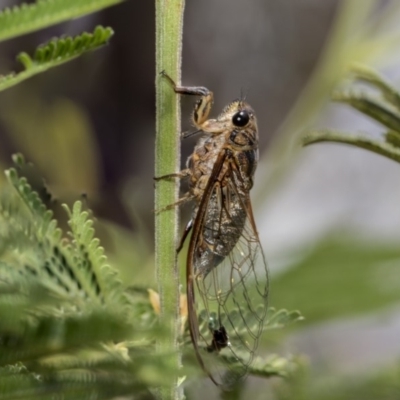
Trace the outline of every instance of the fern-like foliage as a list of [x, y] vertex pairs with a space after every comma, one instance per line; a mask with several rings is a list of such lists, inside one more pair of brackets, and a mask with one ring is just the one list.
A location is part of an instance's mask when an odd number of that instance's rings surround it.
[[[332, 142], [348, 144], [369, 150], [400, 163], [400, 92], [395, 88], [374, 70], [368, 67], [361, 65], [354, 65], [351, 70], [350, 77], [352, 81], [352, 87], [336, 90], [332, 96], [332, 100], [347, 104], [370, 117], [386, 128], [379, 140], [372, 138], [367, 135], [333, 131], [328, 129], [306, 133], [302, 139], [302, 144], [307, 145], [320, 142]], [[373, 90], [367, 91], [363, 88], [356, 87], [359, 82], [366, 84]]]
[[27, 4], [23, 3], [22, 5], [4, 9], [0, 11], [0, 41], [15, 37], [40, 29], [65, 21], [98, 11], [102, 9], [122, 2], [124, 0], [39, 0], [32, 4]]
[[[98, 239], [94, 238], [94, 231], [92, 227], [92, 221], [88, 219], [88, 213], [81, 210], [81, 202], [76, 202], [72, 211], [65, 207], [69, 215], [69, 224], [71, 228], [70, 239], [62, 237], [61, 231], [57, 226], [56, 221], [52, 219], [52, 212], [45, 207], [37, 193], [32, 190], [25, 177], [19, 177], [17, 169], [13, 168], [6, 172], [8, 179], [19, 195], [22, 202], [18, 213], [3, 213], [7, 225], [13, 232], [13, 236], [18, 235], [22, 240], [16, 243], [17, 247], [7, 249], [13, 253], [13, 257], [5, 258], [14, 263], [13, 271], [18, 270], [19, 275], [24, 274], [30, 281], [35, 280], [41, 284], [46, 284], [49, 290], [53, 290], [61, 296], [67, 297], [69, 302], [80, 303], [92, 303], [107, 304], [111, 301], [110, 297], [113, 292], [121, 292], [120, 284], [106, 264], [102, 249], [99, 245]], [[25, 166], [25, 161], [21, 155], [16, 155], [14, 161], [20, 169]], [[38, 244], [40, 252], [36, 251]], [[121, 297], [116, 300], [122, 302]]]
[[283, 309], [277, 310], [271, 306], [267, 312], [266, 330], [281, 329], [287, 326], [296, 322], [302, 321], [304, 318], [298, 310], [290, 311]]
[[39, 196], [31, 187], [22, 173], [29, 167], [22, 156], [18, 155], [14, 157], [15, 167], [5, 171], [10, 184], [0, 192], [0, 398], [41, 399], [54, 398], [55, 394], [62, 392], [62, 398], [80, 399], [91, 398], [106, 399], [146, 391], [151, 387], [166, 384], [173, 373], [161, 355], [156, 356], [154, 350], [154, 340], [163, 330], [154, 327], [154, 313], [125, 293], [116, 271], [107, 262], [87, 211], [82, 210], [81, 202], [76, 202], [71, 209], [65, 206], [68, 214], [70, 231], [65, 235]]
[[53, 39], [49, 42], [38, 47], [33, 57], [30, 56], [26, 53], [19, 53], [18, 60], [22, 63], [24, 70], [18, 73], [13, 73], [4, 76], [0, 76], [0, 91], [7, 89], [33, 76], [64, 63], [72, 60], [86, 52], [96, 49], [108, 43], [109, 40], [113, 34], [113, 29], [97, 26], [93, 33], [84, 33], [78, 36]]

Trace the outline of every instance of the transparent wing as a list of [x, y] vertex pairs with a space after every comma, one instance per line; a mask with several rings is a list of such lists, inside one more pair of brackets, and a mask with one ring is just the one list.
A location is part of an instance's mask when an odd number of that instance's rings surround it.
[[217, 160], [196, 216], [188, 254], [188, 303], [190, 331], [197, 357], [203, 368], [216, 384], [224, 386], [229, 385], [245, 376], [254, 356], [262, 331], [267, 309], [268, 285], [268, 271], [256, 229], [249, 196], [240, 173], [233, 159], [223, 153]]

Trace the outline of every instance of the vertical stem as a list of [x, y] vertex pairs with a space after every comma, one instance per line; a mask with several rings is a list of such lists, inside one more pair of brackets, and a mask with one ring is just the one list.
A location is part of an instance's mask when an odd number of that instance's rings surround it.
[[[179, 96], [176, 96], [167, 80], [160, 76], [161, 71], [168, 73], [176, 82], [180, 82], [183, 13], [185, 0], [156, 0], [156, 132], [155, 155], [155, 176], [161, 176], [178, 171], [180, 166], [180, 109]], [[180, 355], [178, 349], [178, 341], [180, 329], [179, 308], [179, 275], [177, 268], [176, 245], [177, 241], [178, 209], [172, 209], [156, 215], [155, 224], [155, 261], [161, 310], [160, 319], [161, 326], [170, 327], [169, 334], [159, 340], [157, 348], [160, 353], [171, 354], [170, 363], [171, 369], [177, 371], [180, 366]], [[178, 187], [174, 181], [161, 181], [156, 183], [155, 198], [155, 210], [160, 209], [177, 201], [178, 195]], [[178, 385], [178, 374], [169, 388], [160, 388], [160, 399], [178, 399], [183, 396]]]

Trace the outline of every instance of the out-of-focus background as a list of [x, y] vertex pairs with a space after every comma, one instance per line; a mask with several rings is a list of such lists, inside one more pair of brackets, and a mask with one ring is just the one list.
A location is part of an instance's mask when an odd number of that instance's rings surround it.
[[[400, 398], [400, 205], [400, 166], [373, 153], [341, 145], [321, 144], [301, 149], [298, 141], [305, 130], [326, 127], [353, 132], [368, 132], [378, 138], [384, 128], [345, 106], [329, 103], [329, 94], [345, 75], [346, 68], [353, 62], [362, 62], [377, 69], [400, 88], [400, 3], [396, 0], [218, 0], [187, 1], [184, 28], [182, 83], [189, 85], [204, 85], [215, 92], [214, 114], [243, 92], [258, 114], [260, 133], [260, 163], [252, 195], [257, 224], [271, 272], [271, 305], [278, 308], [299, 309], [306, 319], [292, 328], [264, 340], [267, 347], [283, 354], [303, 355], [304, 371], [287, 382], [275, 379], [267, 382], [255, 379], [246, 382], [249, 395], [282, 399], [396, 399]], [[32, 52], [39, 44], [62, 34], [74, 35], [100, 24], [111, 27], [116, 31], [109, 46], [32, 79], [13, 89], [0, 93], [0, 167], [9, 166], [11, 154], [19, 150], [35, 165], [56, 199], [53, 207], [85, 197], [97, 220], [97, 230], [111, 262], [120, 269], [124, 283], [155, 287], [153, 263], [153, 175], [155, 50], [154, 3], [147, 0], [132, 0], [93, 15], [2, 43], [0, 47], [0, 75], [18, 68], [14, 57], [21, 51]], [[190, 129], [189, 118], [194, 99], [182, 99], [183, 130]], [[195, 138], [182, 142], [182, 164], [193, 147]], [[14, 0], [1, 0], [0, 8], [22, 3]], [[190, 214], [190, 207], [182, 210], [182, 221]]]

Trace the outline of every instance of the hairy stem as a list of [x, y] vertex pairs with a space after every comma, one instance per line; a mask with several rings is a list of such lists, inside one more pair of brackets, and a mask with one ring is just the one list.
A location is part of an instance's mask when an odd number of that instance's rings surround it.
[[[183, 22], [184, 0], [156, 0], [156, 132], [155, 155], [155, 177], [161, 176], [178, 171], [180, 164], [180, 109], [179, 96], [176, 96], [169, 83], [160, 73], [165, 70], [176, 82], [180, 82], [182, 31]], [[171, 354], [170, 358], [171, 368], [177, 371], [180, 366], [180, 355], [178, 349], [178, 341], [180, 329], [179, 306], [179, 276], [177, 268], [176, 246], [177, 240], [178, 208], [156, 214], [155, 225], [155, 260], [161, 311], [160, 316], [161, 325], [170, 327], [169, 335], [159, 339], [157, 350], [164, 354]], [[174, 180], [164, 180], [156, 183], [155, 198], [155, 209], [159, 210], [167, 205], [175, 203], [178, 197], [178, 186]], [[176, 378], [169, 388], [160, 388], [160, 399], [178, 399], [182, 397], [178, 382], [178, 373]]]

